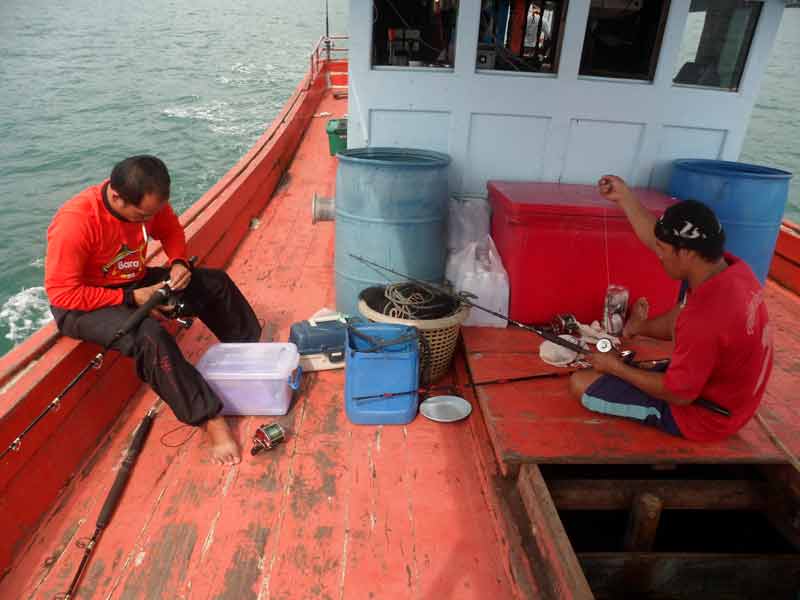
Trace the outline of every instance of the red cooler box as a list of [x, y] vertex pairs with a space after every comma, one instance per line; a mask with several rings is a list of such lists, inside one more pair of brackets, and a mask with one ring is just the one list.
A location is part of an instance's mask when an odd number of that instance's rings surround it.
[[[631, 291], [631, 302], [642, 295], [649, 299], [652, 315], [667, 311], [676, 301], [680, 285], [666, 275], [656, 255], [641, 244], [621, 209], [601, 197], [594, 186], [544, 183], [490, 181], [487, 186], [492, 209], [492, 235], [510, 278], [510, 318], [527, 323], [547, 323], [558, 313], [572, 313], [583, 323], [602, 318], [605, 293], [608, 283], [623, 285]], [[636, 189], [636, 196], [657, 216], [676, 200], [654, 190]]]

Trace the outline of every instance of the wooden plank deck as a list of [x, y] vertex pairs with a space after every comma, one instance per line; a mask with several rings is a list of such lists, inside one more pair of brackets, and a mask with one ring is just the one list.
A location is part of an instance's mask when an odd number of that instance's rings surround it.
[[[470, 369], [476, 383], [551, 373], [554, 377], [478, 387], [478, 397], [497, 456], [505, 471], [525, 463], [645, 463], [744, 463], [767, 464], [788, 462], [787, 454], [776, 445], [755, 418], [738, 434], [720, 443], [701, 443], [680, 439], [631, 421], [590, 412], [569, 395], [567, 370], [548, 366], [538, 358], [539, 339], [533, 334], [517, 329], [464, 328], [463, 333]], [[769, 281], [766, 295], [775, 341], [775, 365], [765, 399], [759, 411], [764, 420], [791, 452], [800, 453], [800, 414], [795, 404], [800, 383], [800, 332], [796, 325], [800, 320], [800, 298]], [[647, 339], [633, 346], [640, 360], [669, 357], [670, 345]]]
[[[406, 427], [366, 427], [349, 424], [343, 410], [343, 371], [310, 375], [289, 414], [276, 419], [288, 430], [287, 443], [256, 457], [249, 456], [249, 439], [256, 427], [272, 418], [236, 418], [230, 420], [245, 453], [241, 465], [223, 468], [209, 462], [202, 435], [180, 426], [165, 406], [159, 414], [115, 516], [96, 549], [78, 596], [82, 598], [184, 598], [244, 599], [518, 598], [517, 587], [509, 574], [509, 547], [496, 526], [476, 456], [485, 451], [473, 434], [471, 421], [444, 426], [419, 418]], [[264, 340], [286, 340], [290, 324], [333, 302], [333, 223], [311, 226], [310, 201], [312, 191], [329, 196], [333, 191], [336, 160], [328, 156], [324, 119], [314, 119], [283, 184], [239, 248], [228, 269], [264, 320]], [[19, 547], [12, 569], [0, 583], [1, 598], [49, 598], [66, 590], [83, 552], [74, 543], [94, 531], [94, 523], [136, 425], [156, 399], [150, 390], [142, 387], [95, 453], [90, 457], [24, 549]], [[185, 353], [195, 362], [215, 339], [199, 322], [180, 340]], [[348, 103], [328, 95], [317, 110], [337, 117], [346, 112]]]

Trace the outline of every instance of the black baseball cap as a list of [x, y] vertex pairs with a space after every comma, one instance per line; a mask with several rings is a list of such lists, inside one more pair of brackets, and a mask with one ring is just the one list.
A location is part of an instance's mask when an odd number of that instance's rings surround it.
[[694, 200], [687, 200], [671, 205], [657, 221], [654, 228], [654, 233], [657, 239], [672, 246], [696, 251], [707, 260], [715, 261], [722, 257], [725, 244], [725, 232], [719, 220], [711, 208], [701, 202]]

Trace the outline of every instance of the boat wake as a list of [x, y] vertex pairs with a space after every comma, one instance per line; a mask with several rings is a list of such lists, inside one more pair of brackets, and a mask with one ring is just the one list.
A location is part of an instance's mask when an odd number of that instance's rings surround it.
[[24, 289], [11, 297], [0, 307], [0, 333], [14, 344], [20, 343], [37, 330], [53, 319], [49, 309], [49, 303], [46, 296], [44, 287], [39, 286]]
[[163, 115], [170, 118], [185, 119], [189, 119], [213, 123], [219, 123], [228, 121], [231, 117], [233, 112], [228, 102], [224, 101], [215, 101], [210, 103], [193, 106], [172, 107], [162, 110]]
[[210, 103], [193, 106], [177, 106], [164, 109], [161, 114], [167, 118], [197, 121], [206, 123], [210, 131], [216, 134], [231, 136], [251, 136], [260, 133], [265, 126], [262, 119], [251, 122], [243, 118], [240, 110], [225, 101], [215, 101]]

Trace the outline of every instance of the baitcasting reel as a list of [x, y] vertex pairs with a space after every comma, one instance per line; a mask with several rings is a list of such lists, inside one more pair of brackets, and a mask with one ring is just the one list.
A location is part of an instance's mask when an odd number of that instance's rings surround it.
[[258, 428], [253, 438], [253, 446], [250, 453], [254, 456], [265, 450], [269, 450], [285, 440], [285, 431], [281, 425], [277, 423], [267, 425], [263, 425]]

